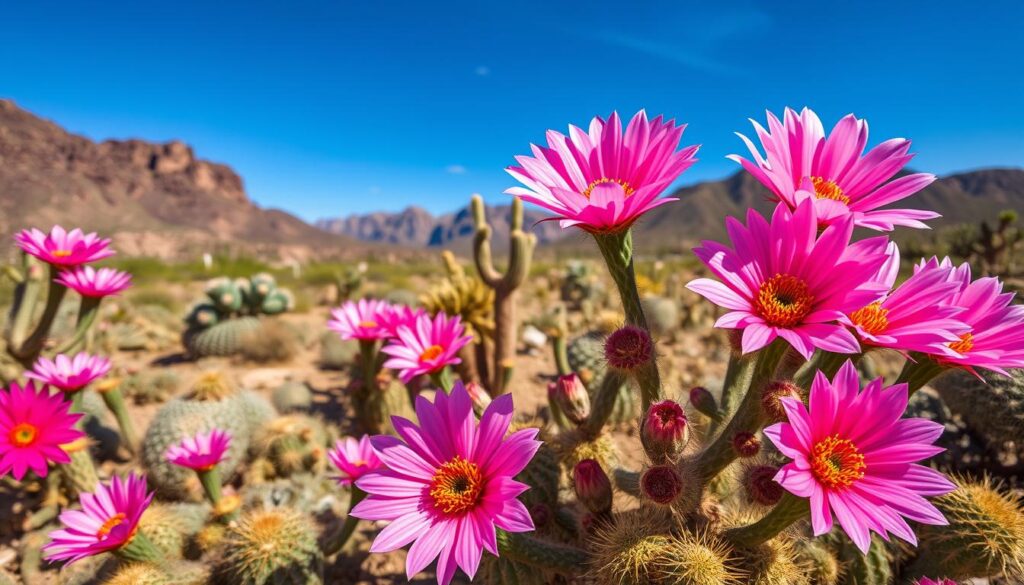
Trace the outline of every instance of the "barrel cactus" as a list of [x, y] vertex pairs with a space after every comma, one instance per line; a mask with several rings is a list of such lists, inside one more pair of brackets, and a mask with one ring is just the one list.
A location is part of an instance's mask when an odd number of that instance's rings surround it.
[[260, 273], [248, 279], [237, 279], [217, 278], [208, 282], [205, 291], [206, 299], [193, 307], [186, 317], [187, 328], [183, 336], [183, 343], [192, 355], [198, 357], [235, 355], [243, 350], [247, 336], [253, 335], [260, 325], [258, 317], [283, 313], [294, 308], [294, 297], [288, 290], [278, 288], [275, 280], [270, 274]]
[[217, 572], [225, 581], [239, 585], [318, 585], [322, 583], [323, 561], [316, 534], [307, 516], [295, 510], [284, 508], [250, 511], [234, 526], [230, 528], [225, 541], [225, 555]]
[[1012, 378], [982, 370], [979, 377], [966, 371], [954, 371], [935, 380], [933, 384], [950, 410], [963, 418], [967, 425], [981, 434], [992, 444], [1000, 445], [1013, 441], [1024, 454], [1024, 370], [1011, 370]]

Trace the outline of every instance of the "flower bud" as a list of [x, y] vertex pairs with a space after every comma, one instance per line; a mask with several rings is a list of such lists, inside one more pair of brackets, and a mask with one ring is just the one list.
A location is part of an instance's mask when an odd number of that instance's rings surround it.
[[743, 481], [744, 487], [750, 502], [766, 506], [774, 506], [782, 497], [784, 489], [774, 478], [780, 468], [769, 465], [759, 465], [748, 468]]
[[736, 433], [733, 437], [732, 442], [732, 446], [738, 457], [745, 458], [749, 458], [758, 454], [761, 447], [760, 439], [753, 433], [745, 431], [741, 431]]
[[627, 325], [618, 329], [607, 337], [604, 348], [606, 361], [613, 368], [626, 371], [632, 371], [651, 361], [653, 357], [653, 342], [649, 334], [645, 329], [631, 325]]
[[683, 481], [679, 474], [672, 466], [664, 465], [657, 465], [646, 470], [641, 477], [640, 483], [641, 491], [645, 497], [659, 504], [668, 505], [675, 501], [683, 489]]
[[789, 381], [773, 381], [766, 386], [762, 392], [761, 401], [762, 410], [770, 422], [778, 422], [786, 420], [787, 416], [781, 401], [784, 398], [800, 399], [800, 391], [799, 387]]
[[492, 400], [491, 397], [483, 387], [478, 382], [470, 382], [464, 386], [473, 404], [474, 411], [478, 416], [482, 416], [482, 414], [490, 404]]
[[691, 389], [689, 395], [691, 405], [698, 411], [714, 420], [721, 420], [721, 415], [717, 403], [710, 391], [703, 387], [698, 386]]
[[608, 476], [597, 461], [592, 459], [585, 459], [577, 463], [573, 471], [574, 488], [578, 499], [585, 508], [595, 515], [602, 516], [610, 513], [612, 505], [612, 486]]
[[590, 405], [589, 396], [583, 383], [576, 374], [569, 374], [564, 376], [560, 376], [554, 388], [554, 402], [568, 419], [578, 425], [586, 421], [590, 414]]
[[682, 406], [672, 400], [664, 400], [651, 405], [641, 424], [641, 442], [650, 458], [657, 463], [661, 463], [673, 460], [682, 452], [689, 439], [689, 426]]

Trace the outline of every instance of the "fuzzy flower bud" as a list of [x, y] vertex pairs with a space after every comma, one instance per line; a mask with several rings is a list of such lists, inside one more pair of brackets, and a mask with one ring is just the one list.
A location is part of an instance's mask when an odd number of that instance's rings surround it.
[[474, 410], [478, 416], [481, 416], [484, 410], [490, 405], [492, 398], [482, 386], [476, 382], [471, 382], [465, 385], [466, 390], [469, 395], [472, 402]]
[[773, 506], [781, 499], [784, 489], [774, 478], [780, 468], [769, 465], [758, 465], [749, 468], [744, 477], [743, 484], [750, 502], [766, 506]]
[[786, 414], [781, 401], [782, 398], [799, 398], [800, 394], [799, 387], [789, 381], [773, 381], [766, 386], [762, 392], [761, 401], [762, 410], [771, 422], [778, 422], [786, 420]]
[[588, 510], [595, 515], [602, 516], [610, 513], [612, 506], [612, 486], [609, 478], [598, 462], [592, 459], [585, 459], [578, 462], [573, 471], [574, 488], [578, 499], [584, 506]]
[[590, 405], [589, 396], [583, 383], [576, 374], [569, 374], [564, 376], [560, 376], [554, 388], [554, 401], [566, 418], [578, 425], [586, 421], [590, 414]]
[[645, 497], [659, 504], [668, 505], [676, 500], [683, 488], [683, 480], [674, 468], [667, 465], [657, 465], [646, 470], [641, 477], [640, 484], [641, 490]]
[[691, 388], [689, 395], [691, 405], [699, 412], [715, 420], [721, 420], [721, 415], [716, 400], [709, 390], [700, 386]]
[[653, 342], [649, 334], [645, 329], [631, 325], [627, 325], [618, 329], [607, 337], [604, 348], [606, 361], [613, 368], [626, 371], [632, 371], [651, 361], [653, 357]]
[[740, 458], [748, 458], [753, 457], [759, 453], [761, 446], [761, 442], [757, 435], [751, 432], [741, 431], [734, 435], [732, 441], [732, 445], [735, 452]]
[[641, 424], [641, 441], [649, 457], [654, 461], [659, 463], [675, 459], [682, 451], [689, 439], [689, 426], [682, 406], [672, 400], [664, 400], [651, 405]]

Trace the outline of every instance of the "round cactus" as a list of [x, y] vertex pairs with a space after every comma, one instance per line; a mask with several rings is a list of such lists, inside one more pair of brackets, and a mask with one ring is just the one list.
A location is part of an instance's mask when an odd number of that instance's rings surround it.
[[[567, 347], [567, 355], [570, 368], [577, 373], [587, 388], [593, 402], [597, 390], [601, 385], [607, 371], [607, 364], [605, 358], [604, 335], [597, 331], [592, 331], [570, 341]], [[632, 391], [628, 383], [620, 387], [616, 397], [615, 406], [608, 420], [611, 424], [633, 423], [639, 415], [642, 406], [638, 393]]]
[[221, 319], [221, 315], [216, 306], [208, 303], [201, 303], [194, 306], [189, 312], [186, 318], [186, 322], [190, 328], [203, 329], [210, 327], [218, 323]]
[[252, 511], [241, 518], [237, 525], [230, 527], [225, 542], [225, 556], [218, 572], [228, 582], [240, 585], [318, 585], [322, 582], [323, 560], [314, 529], [307, 516], [297, 511], [286, 508]]
[[342, 340], [334, 332], [326, 332], [320, 336], [320, 353], [319, 364], [321, 368], [333, 370], [342, 370], [353, 365], [359, 354], [359, 347], [357, 342], [353, 340]]
[[139, 528], [167, 559], [181, 559], [184, 555], [191, 538], [202, 529], [210, 514], [210, 508], [204, 504], [176, 503], [154, 503], [147, 508], [139, 522]]
[[960, 415], [970, 428], [974, 429], [987, 439], [991, 444], [998, 445], [1011, 441], [1020, 444], [1024, 435], [1024, 370], [1011, 370], [1012, 378], [984, 370], [979, 372], [981, 378], [969, 372], [957, 370], [940, 377], [932, 383], [952, 412]]
[[259, 307], [259, 312], [268, 315], [276, 315], [293, 309], [295, 305], [294, 297], [291, 292], [283, 289], [277, 289], [270, 293], [267, 297], [263, 299]]
[[254, 445], [257, 453], [271, 463], [276, 477], [288, 477], [295, 473], [320, 471], [325, 467], [327, 436], [322, 423], [311, 417], [298, 414], [293, 414], [275, 419], [257, 431], [254, 437]]
[[678, 305], [674, 299], [657, 296], [647, 296], [641, 300], [644, 313], [652, 335], [656, 339], [668, 339], [680, 327], [680, 314]]
[[121, 386], [122, 391], [136, 403], [141, 405], [165, 402], [175, 395], [181, 383], [180, 377], [172, 371], [162, 370], [153, 373], [145, 372], [132, 375], [125, 379]]
[[212, 304], [221, 315], [229, 315], [240, 310], [243, 304], [243, 294], [238, 282], [225, 278], [216, 278], [208, 282], [205, 289], [205, 293]]
[[220, 322], [208, 328], [187, 330], [183, 339], [185, 346], [192, 355], [197, 357], [230, 356], [241, 352], [248, 336], [259, 330], [261, 324], [260, 320], [254, 317], [241, 317]]
[[308, 411], [312, 404], [312, 393], [308, 385], [302, 382], [294, 381], [289, 381], [274, 389], [271, 396], [271, 400], [277, 411], [283, 414]]

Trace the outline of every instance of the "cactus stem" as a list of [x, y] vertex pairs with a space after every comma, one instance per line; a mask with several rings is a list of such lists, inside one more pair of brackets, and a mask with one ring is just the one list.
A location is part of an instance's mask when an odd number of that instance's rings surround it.
[[908, 394], [912, 396], [915, 392], [943, 373], [946, 369], [926, 355], [914, 353], [908, 358], [895, 383], [906, 383], [908, 386]]
[[121, 559], [126, 561], [143, 562], [150, 562], [156, 564], [164, 562], [165, 556], [159, 551], [148, 537], [142, 532], [138, 531], [130, 541], [115, 551], [115, 555]]
[[11, 313], [13, 317], [12, 326], [9, 332], [8, 343], [8, 348], [19, 348], [24, 343], [29, 325], [36, 308], [41, 290], [41, 279], [34, 275], [40, 275], [40, 267], [30, 255], [22, 252], [22, 264], [24, 272], [24, 278], [16, 287]]
[[44, 311], [34, 331], [19, 347], [13, 348], [20, 362], [28, 368], [38, 358], [55, 319], [62, 301], [68, 289], [56, 281], [58, 274], [58, 269], [50, 265], [49, 277], [50, 281]]
[[129, 451], [133, 454], [138, 453], [139, 441], [130, 415], [126, 406], [123, 394], [118, 386], [112, 381], [115, 385], [106, 389], [99, 387], [96, 388], [107, 407], [114, 416], [116, 420], [122, 436]]
[[710, 481], [735, 460], [736, 454], [732, 446], [732, 437], [740, 431], [753, 432], [759, 431], [766, 421], [761, 405], [761, 395], [765, 386], [770, 383], [788, 345], [782, 338], [776, 340], [753, 356], [754, 364], [750, 383], [743, 400], [735, 413], [717, 439], [701, 453], [698, 460], [698, 468], [705, 484]]
[[797, 370], [793, 377], [793, 382], [807, 393], [817, 372], [824, 373], [830, 380], [847, 360], [851, 360], [856, 364], [864, 354], [841, 354], [819, 350], [815, 352], [807, 362]]
[[558, 375], [561, 376], [567, 375], [572, 372], [571, 368], [568, 361], [567, 348], [567, 342], [566, 337], [561, 335], [551, 337], [551, 343]]
[[766, 515], [756, 522], [746, 526], [729, 529], [725, 533], [725, 537], [738, 546], [749, 548], [758, 546], [770, 540], [794, 523], [808, 516], [810, 512], [807, 500], [795, 496], [787, 492], [773, 508]]
[[360, 340], [359, 343], [361, 360], [360, 361], [360, 368], [362, 375], [364, 387], [364, 392], [370, 392], [376, 389], [377, 369], [377, 342], [373, 340]]
[[544, 541], [522, 533], [509, 533], [498, 529], [497, 538], [500, 554], [513, 560], [538, 568], [568, 574], [572, 574], [587, 564], [589, 558], [586, 552], [573, 546]]
[[325, 539], [320, 547], [326, 557], [332, 556], [342, 550], [354, 532], [360, 520], [360, 519], [352, 515], [352, 511], [356, 505], [362, 501], [367, 495], [364, 491], [353, 485], [350, 497], [349, 508], [344, 522], [340, 528]]
[[725, 420], [736, 412], [740, 401], [744, 395], [745, 391], [749, 388], [754, 369], [755, 361], [748, 356], [742, 356], [737, 351], [730, 355], [723, 386], [719, 408], [721, 415], [718, 419], [711, 417], [708, 436], [713, 436]]
[[216, 466], [206, 470], [196, 470], [198, 478], [213, 508], [217, 509], [222, 499], [221, 482], [221, 477], [218, 469]]
[[56, 353], [73, 353], [78, 351], [85, 345], [86, 339], [86, 335], [96, 320], [98, 313], [98, 309], [102, 299], [98, 297], [82, 297], [76, 325], [76, 329], [73, 335], [63, 344], [57, 348]]
[[583, 434], [588, 437], [595, 437], [599, 435], [614, 411], [619, 389], [625, 381], [625, 375], [621, 372], [610, 369], [606, 374], [592, 402], [590, 416], [581, 427]]
[[437, 387], [441, 389], [446, 393], [450, 393], [454, 385], [454, 383], [450, 368], [447, 366], [438, 371], [431, 374], [430, 376], [433, 384]]
[[613, 479], [618, 490], [637, 498], [641, 498], [640, 483], [641, 473], [619, 468], [613, 469]]

